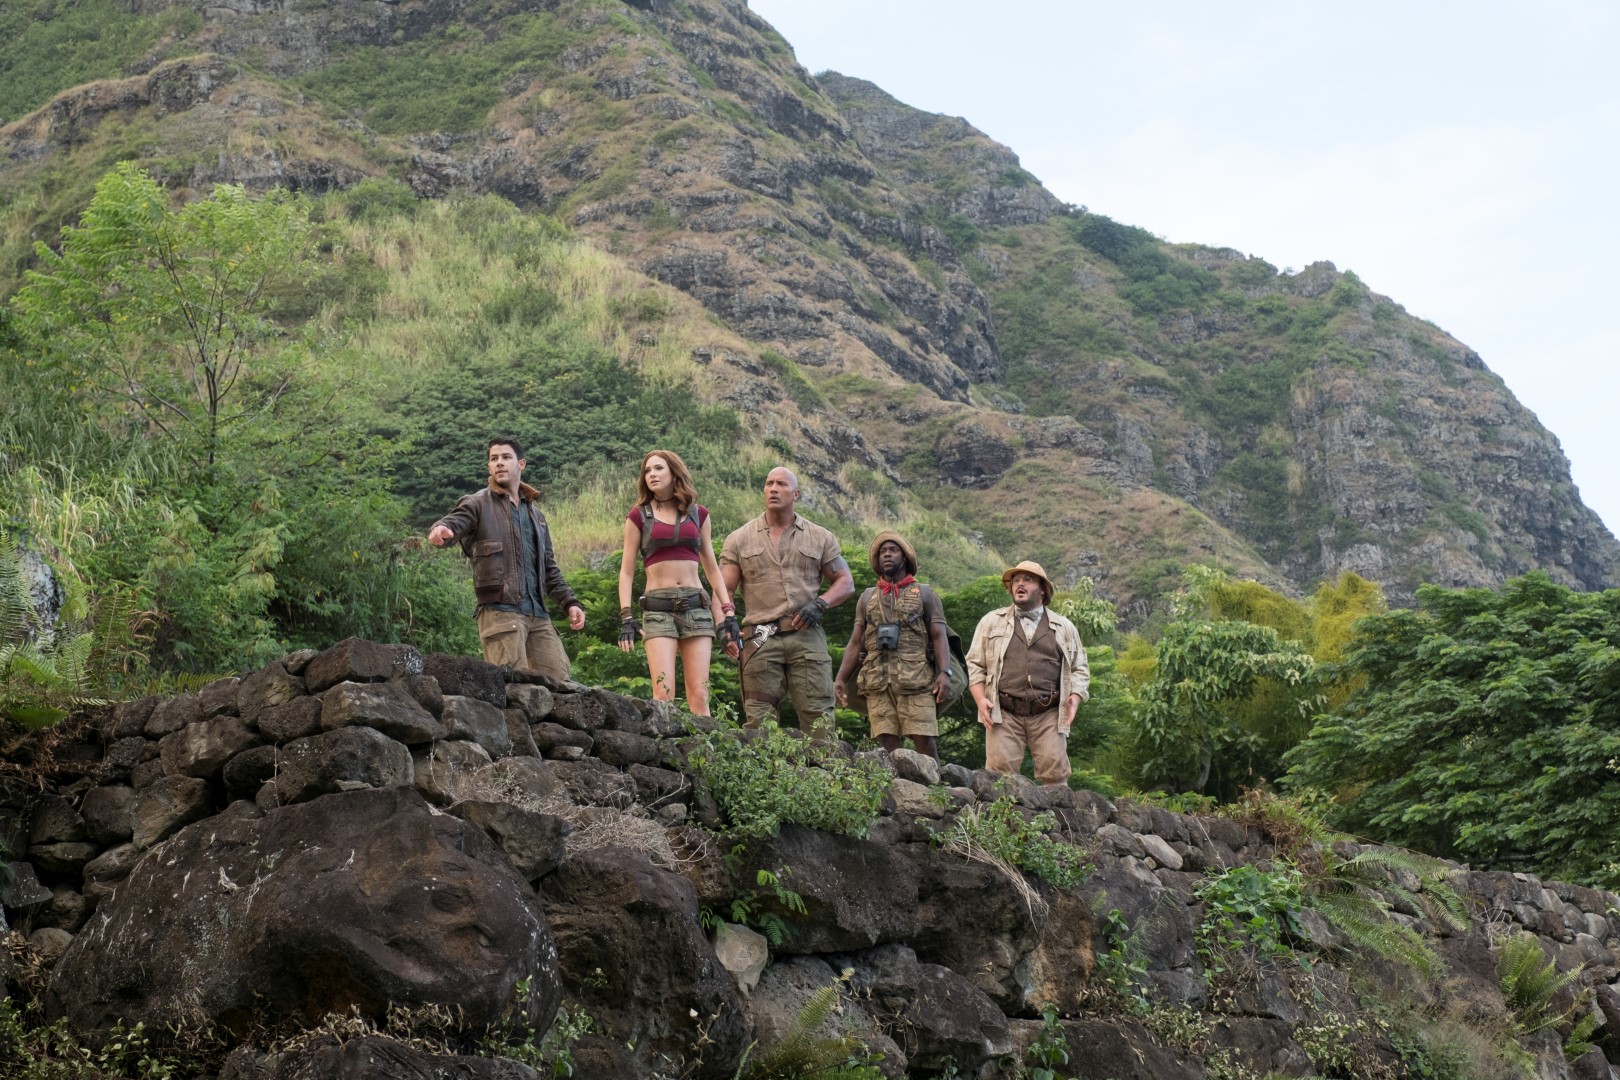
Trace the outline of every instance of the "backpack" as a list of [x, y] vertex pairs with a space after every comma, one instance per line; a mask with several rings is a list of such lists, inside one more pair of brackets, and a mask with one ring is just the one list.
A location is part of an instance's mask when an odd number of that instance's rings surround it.
[[[942, 714], [957, 703], [967, 691], [968, 681], [967, 663], [962, 642], [958, 634], [947, 624], [946, 635], [951, 654], [951, 673], [948, 677], [945, 699], [937, 704], [936, 714]], [[857, 668], [846, 688], [847, 707], [863, 716], [867, 715], [868, 710], [865, 698], [858, 685], [859, 668]], [[928, 643], [928, 655], [930, 663], [937, 669], [931, 634]], [[863, 592], [858, 603], [865, 603], [867, 593]]]

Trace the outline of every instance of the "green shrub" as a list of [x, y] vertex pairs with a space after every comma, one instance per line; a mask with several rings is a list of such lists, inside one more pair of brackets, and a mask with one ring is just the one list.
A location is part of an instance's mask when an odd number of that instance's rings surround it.
[[774, 836], [783, 825], [792, 824], [863, 838], [880, 811], [893, 779], [890, 773], [873, 760], [845, 761], [831, 748], [767, 721], [757, 729], [742, 730], [730, 725], [693, 736], [689, 754], [693, 767], [710, 788], [733, 834], [743, 837]]
[[777, 352], [768, 349], [760, 351], [760, 359], [769, 373], [776, 377], [783, 389], [803, 410], [817, 412], [824, 411], [827, 406], [826, 399], [816, 387], [805, 375], [797, 363]]
[[947, 850], [972, 858], [986, 856], [1064, 889], [1076, 888], [1086, 880], [1094, 869], [1081, 849], [1047, 836], [1057, 825], [1054, 814], [1043, 812], [1026, 821], [1010, 798], [1002, 797], [989, 804], [969, 806], [960, 812], [949, 829], [935, 836], [935, 841]]
[[1212, 977], [1230, 971], [1235, 957], [1242, 954], [1262, 961], [1293, 958], [1290, 942], [1304, 937], [1298, 919], [1305, 906], [1305, 885], [1300, 871], [1291, 864], [1279, 862], [1270, 870], [1247, 864], [1227, 868], [1213, 874], [1195, 887], [1194, 894], [1206, 907], [1195, 937], [1197, 951]]

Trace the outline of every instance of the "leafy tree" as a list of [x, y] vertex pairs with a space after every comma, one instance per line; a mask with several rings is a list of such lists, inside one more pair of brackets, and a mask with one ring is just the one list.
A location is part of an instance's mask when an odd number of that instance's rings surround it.
[[0, 392], [18, 391], [28, 407], [0, 424], [9, 457], [0, 458], [0, 484], [21, 498], [28, 522], [52, 537], [98, 608], [114, 596], [152, 611], [151, 661], [163, 668], [211, 672], [264, 662], [290, 647], [325, 644], [348, 633], [445, 649], [470, 646], [471, 595], [460, 567], [420, 554], [382, 474], [389, 449], [383, 439], [355, 439], [339, 381], [330, 373], [348, 358], [309, 323], [275, 317], [309, 295], [325, 265], [312, 249], [308, 207], [285, 192], [250, 200], [238, 187], [219, 187], [210, 198], [176, 208], [150, 176], [125, 164], [103, 179], [78, 226], [65, 229], [60, 254], [40, 248], [41, 265], [14, 299], [0, 342]]
[[172, 211], [166, 192], [144, 171], [126, 161], [101, 180], [79, 226], [64, 228], [60, 254], [39, 242], [35, 250], [43, 268], [30, 272], [15, 301], [23, 331], [45, 350], [47, 370], [125, 407], [136, 429], [169, 439], [189, 464], [214, 467], [226, 429], [271, 412], [294, 382], [311, 342], [292, 338], [272, 320], [277, 286], [297, 280], [310, 255], [308, 207], [283, 191], [251, 200], [240, 186], [218, 185], [212, 196]]
[[1239, 785], [1256, 783], [1254, 761], [1265, 756], [1264, 740], [1256, 731], [1236, 721], [1232, 710], [1247, 701], [1265, 678], [1293, 687], [1301, 686], [1314, 668], [1312, 658], [1295, 644], [1284, 642], [1274, 629], [1243, 622], [1199, 620], [1170, 623], [1157, 645], [1157, 663], [1150, 679], [1141, 687], [1132, 721], [1140, 779], [1148, 786], [1204, 792], [1213, 780], [1219, 792], [1230, 797]]
[[1280, 771], [1280, 756], [1305, 734], [1308, 718], [1317, 701], [1313, 660], [1304, 642], [1310, 638], [1310, 616], [1302, 605], [1256, 582], [1231, 580], [1223, 571], [1198, 564], [1183, 570], [1183, 587], [1172, 600], [1173, 620], [1153, 646], [1136, 637], [1129, 641], [1120, 667], [1127, 684], [1136, 692], [1131, 714], [1131, 769], [1144, 785], [1182, 791], [1206, 791], [1213, 779], [1213, 794], [1229, 799]]
[[1367, 617], [1357, 624], [1343, 665], [1366, 682], [1334, 715], [1320, 717], [1306, 740], [1288, 755], [1287, 785], [1332, 794], [1331, 819], [1340, 827], [1445, 857], [1568, 879], [1612, 883], [1620, 878], [1612, 853], [1620, 848], [1620, 787], [1614, 780], [1620, 756], [1620, 589], [1585, 595], [1556, 584], [1538, 570], [1507, 583], [1500, 590], [1419, 588], [1420, 608]]

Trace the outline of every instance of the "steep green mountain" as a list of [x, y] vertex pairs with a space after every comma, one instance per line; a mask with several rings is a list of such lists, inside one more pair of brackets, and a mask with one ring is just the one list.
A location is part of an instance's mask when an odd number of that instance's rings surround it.
[[[714, 319], [713, 344], [683, 330], [678, 362], [656, 317], [613, 347], [620, 363], [644, 367], [653, 352], [694, 389], [693, 405], [735, 412], [751, 453], [789, 456], [814, 487], [817, 512], [862, 527], [904, 513], [1004, 557], [1036, 556], [1061, 580], [1088, 574], [1139, 618], [1184, 562], [1211, 561], [1296, 589], [1349, 569], [1384, 583], [1398, 603], [1425, 580], [1448, 586], [1491, 584], [1535, 566], [1582, 589], [1620, 581], [1620, 546], [1578, 498], [1558, 443], [1466, 346], [1325, 262], [1293, 275], [1229, 250], [1174, 244], [1054, 198], [1001, 146], [963, 121], [915, 111], [863, 80], [804, 72], [785, 40], [737, 0], [412, 0], [310, 4], [273, 0], [33, 0], [0, 14], [0, 288], [14, 288], [32, 245], [78, 216], [96, 179], [120, 159], [135, 158], [180, 192], [201, 193], [219, 181], [320, 193], [387, 176], [427, 199], [489, 193], [554, 219], [624, 265], [625, 313], [667, 294], [635, 274], [688, 294]], [[495, 360], [472, 335], [439, 339], [443, 371], [477, 371]], [[385, 411], [407, 427], [416, 386], [391, 382], [380, 394]], [[443, 503], [449, 478], [416, 477], [422, 507]], [[610, 518], [588, 531], [585, 559], [614, 546]], [[615, 446], [654, 445], [662, 432], [618, 431]], [[453, 449], [415, 431], [421, 454]], [[558, 408], [543, 392], [531, 407]]]

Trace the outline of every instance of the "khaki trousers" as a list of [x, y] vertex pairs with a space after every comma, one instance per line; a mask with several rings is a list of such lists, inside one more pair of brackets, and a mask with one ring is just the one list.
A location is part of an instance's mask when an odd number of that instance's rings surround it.
[[770, 636], [757, 650], [746, 638], [743, 663], [740, 671], [747, 727], [756, 727], [766, 719], [775, 718], [780, 701], [790, 693], [801, 729], [817, 734], [832, 735], [835, 731], [832, 669], [824, 632], [820, 627]]
[[1018, 774], [1022, 769], [1026, 746], [1034, 758], [1035, 781], [1042, 784], [1064, 784], [1073, 770], [1067, 752], [1067, 738], [1058, 731], [1059, 707], [1028, 717], [1020, 717], [1002, 710], [1002, 723], [992, 725], [986, 734], [986, 769], [1003, 774]]
[[571, 678], [571, 664], [552, 620], [487, 608], [479, 610], [476, 620], [485, 660], [493, 664], [509, 666], [517, 670], [547, 675], [560, 681]]

